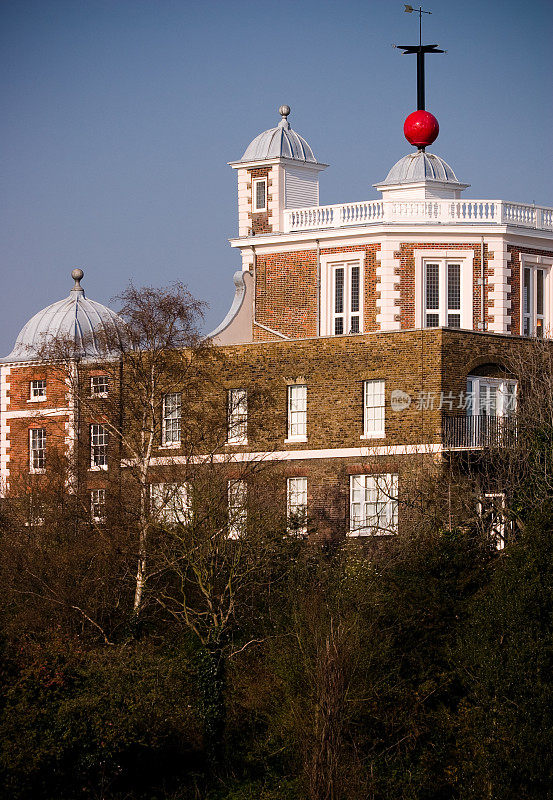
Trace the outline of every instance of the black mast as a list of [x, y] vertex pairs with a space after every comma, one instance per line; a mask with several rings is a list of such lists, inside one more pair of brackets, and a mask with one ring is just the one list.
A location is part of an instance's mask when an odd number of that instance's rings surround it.
[[424, 59], [426, 53], [445, 53], [446, 51], [438, 48], [436, 44], [426, 45], [422, 44], [422, 13], [432, 14], [431, 12], [423, 10], [421, 6], [415, 10], [412, 6], [405, 4], [405, 12], [410, 13], [417, 10], [419, 14], [419, 45], [409, 46], [393, 45], [397, 48], [403, 50], [403, 54], [416, 54], [417, 58], [417, 110], [425, 110], [425, 82]]

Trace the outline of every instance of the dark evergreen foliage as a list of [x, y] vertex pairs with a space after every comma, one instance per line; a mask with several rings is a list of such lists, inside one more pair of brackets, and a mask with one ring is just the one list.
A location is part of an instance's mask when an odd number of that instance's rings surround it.
[[[345, 800], [397, 798], [403, 800], [521, 800], [550, 797], [553, 779], [553, 557], [551, 545], [551, 510], [545, 502], [513, 543], [498, 555], [481, 536], [465, 528], [446, 531], [421, 529], [370, 554], [350, 542], [326, 552], [314, 545], [284, 546], [291, 562], [271, 585], [250, 586], [227, 644], [210, 650], [169, 619], [151, 620], [138, 639], [127, 633], [111, 645], [35, 598], [31, 607], [10, 581], [2, 610], [2, 700], [0, 720], [0, 764], [3, 794], [16, 800], [66, 798], [189, 800]], [[54, 536], [52, 546], [59, 557], [61, 541]]]

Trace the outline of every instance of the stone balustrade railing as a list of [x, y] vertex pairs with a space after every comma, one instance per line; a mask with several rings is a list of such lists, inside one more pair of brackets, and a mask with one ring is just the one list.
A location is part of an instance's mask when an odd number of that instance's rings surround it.
[[436, 223], [450, 224], [463, 223], [506, 224], [549, 231], [553, 231], [553, 208], [502, 201], [484, 200], [464, 200], [426, 199], [424, 200], [380, 200], [292, 209], [283, 211], [284, 232], [293, 232], [383, 223], [405, 223], [409, 224]]

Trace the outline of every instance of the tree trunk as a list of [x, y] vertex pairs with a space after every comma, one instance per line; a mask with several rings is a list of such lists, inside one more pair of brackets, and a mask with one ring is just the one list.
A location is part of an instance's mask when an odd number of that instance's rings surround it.
[[315, 690], [315, 710], [313, 748], [309, 770], [309, 800], [337, 800], [340, 796], [339, 777], [342, 749], [343, 729], [345, 713], [345, 680], [343, 659], [341, 649], [341, 629], [335, 630], [331, 620], [330, 631], [323, 650], [319, 655], [317, 683]]
[[138, 554], [138, 559], [133, 610], [136, 617], [140, 612], [142, 604], [146, 570], [148, 528], [147, 503], [146, 494], [147, 484], [143, 481], [141, 487], [139, 529]]
[[220, 645], [207, 645], [198, 653], [197, 672], [204, 726], [204, 743], [207, 761], [212, 770], [217, 770], [223, 762], [224, 748], [224, 737], [226, 722], [225, 690], [226, 686], [226, 666], [224, 654]]

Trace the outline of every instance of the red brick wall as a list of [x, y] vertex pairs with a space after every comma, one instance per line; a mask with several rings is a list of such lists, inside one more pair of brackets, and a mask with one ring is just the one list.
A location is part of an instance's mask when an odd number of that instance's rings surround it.
[[[316, 249], [285, 253], [258, 255], [256, 281], [256, 317], [259, 322], [291, 338], [304, 338], [316, 335], [317, 279]], [[481, 248], [479, 243], [452, 243], [418, 242], [414, 243], [402, 243], [394, 255], [400, 261], [395, 270], [399, 280], [400, 298], [397, 302], [401, 329], [411, 329], [415, 327], [415, 250], [464, 250], [473, 252], [473, 328], [480, 331], [481, 313], [481, 289], [479, 282], [481, 275]], [[380, 247], [379, 243], [362, 247], [358, 245], [330, 248], [321, 248], [321, 256], [365, 250], [366, 254], [364, 280], [364, 330], [369, 333], [378, 329], [376, 319], [378, 294], [376, 290], [376, 258]], [[493, 270], [490, 256], [486, 243], [484, 247], [485, 285], [485, 304], [484, 321], [488, 323], [492, 321], [490, 292], [493, 286]], [[254, 325], [253, 337], [257, 342], [279, 338]], [[513, 278], [513, 304], [518, 301], [518, 273]], [[544, 252], [528, 249], [531, 253]]]
[[[9, 477], [11, 492], [17, 492], [28, 484], [51, 485], [52, 473], [65, 480], [67, 450], [66, 445], [66, 424], [69, 420], [68, 412], [52, 416], [49, 409], [69, 409], [68, 397], [70, 388], [61, 372], [45, 365], [31, 366], [12, 366], [7, 381], [10, 386], [8, 393], [9, 405], [7, 411], [19, 411], [26, 416], [7, 418], [8, 433]], [[44, 428], [46, 432], [46, 452], [47, 476], [29, 473], [29, 428]], [[90, 422], [102, 422], [105, 416], [101, 400], [95, 400], [83, 409], [81, 453], [85, 470], [88, 466]], [[30, 401], [30, 381], [46, 379], [46, 400]], [[104, 368], [94, 366], [83, 375], [85, 394], [91, 375], [108, 374]], [[94, 486], [105, 485], [104, 472], [90, 474]], [[97, 406], [99, 413], [93, 413], [92, 406]], [[113, 444], [108, 449], [108, 455], [113, 449]]]
[[[10, 385], [9, 394], [10, 410], [35, 410], [39, 412], [44, 408], [59, 408], [67, 406], [67, 396], [68, 388], [63, 377], [50, 368], [37, 366], [35, 367], [12, 367], [8, 381]], [[46, 393], [46, 401], [30, 401], [30, 381], [35, 380], [43, 380], [47, 380]]]
[[[400, 301], [399, 299], [401, 328], [410, 329], [415, 327], [415, 250], [462, 250], [473, 251], [473, 328], [478, 331], [481, 320], [481, 288], [478, 283], [481, 273], [481, 253], [480, 244], [420, 242], [416, 243], [402, 243], [399, 250], [393, 255], [400, 260], [400, 265], [397, 271], [400, 277]], [[491, 303], [488, 297], [490, 289], [487, 284], [485, 294], [485, 321], [490, 321], [489, 310]], [[488, 268], [489, 255], [486, 244], [484, 248], [485, 272], [485, 278], [489, 278], [494, 272]]]
[[[8, 428], [10, 484], [21, 481], [23, 477], [29, 475], [29, 428], [46, 428], [46, 458], [51, 462], [63, 458], [65, 447], [65, 426], [66, 416], [56, 417], [44, 417], [44, 410], [55, 408], [67, 408], [67, 397], [68, 387], [60, 373], [45, 366], [13, 366], [7, 379], [10, 386], [8, 393], [9, 404], [7, 410], [24, 412], [26, 416], [19, 418], [9, 418], [7, 422]], [[46, 380], [46, 400], [32, 401], [30, 397], [30, 384], [32, 380]], [[35, 480], [42, 480], [38, 474]]]
[[[251, 220], [251, 227], [254, 234], [265, 233], [270, 233], [273, 231], [272, 218], [272, 213], [268, 208], [269, 203], [272, 198], [272, 191], [271, 193], [272, 182], [269, 177], [270, 167], [248, 169], [249, 180], [247, 185], [250, 209], [248, 215]], [[263, 212], [252, 212], [252, 179], [267, 177], [267, 211]]]
[[[44, 428], [46, 432], [46, 464], [50, 471], [63, 472], [63, 464], [65, 453], [65, 424], [67, 417], [46, 418], [37, 416], [33, 417], [13, 418], [9, 420], [10, 433], [9, 438], [10, 445], [9, 452], [10, 487], [12, 491], [17, 491], [17, 487], [28, 482], [29, 471], [29, 429], [34, 428]], [[40, 482], [49, 480], [47, 478], [37, 474], [32, 480]]]
[[[257, 259], [256, 280], [256, 319], [264, 325], [278, 331], [291, 338], [303, 338], [317, 335], [317, 253], [314, 249], [294, 252], [259, 255]], [[372, 244], [362, 247], [358, 245], [330, 248], [321, 248], [320, 256], [365, 250], [364, 295], [364, 330], [368, 332], [377, 330], [376, 317], [376, 255], [380, 248], [380, 244]], [[262, 341], [274, 338], [261, 328], [254, 326], [253, 335], [255, 340]]]

